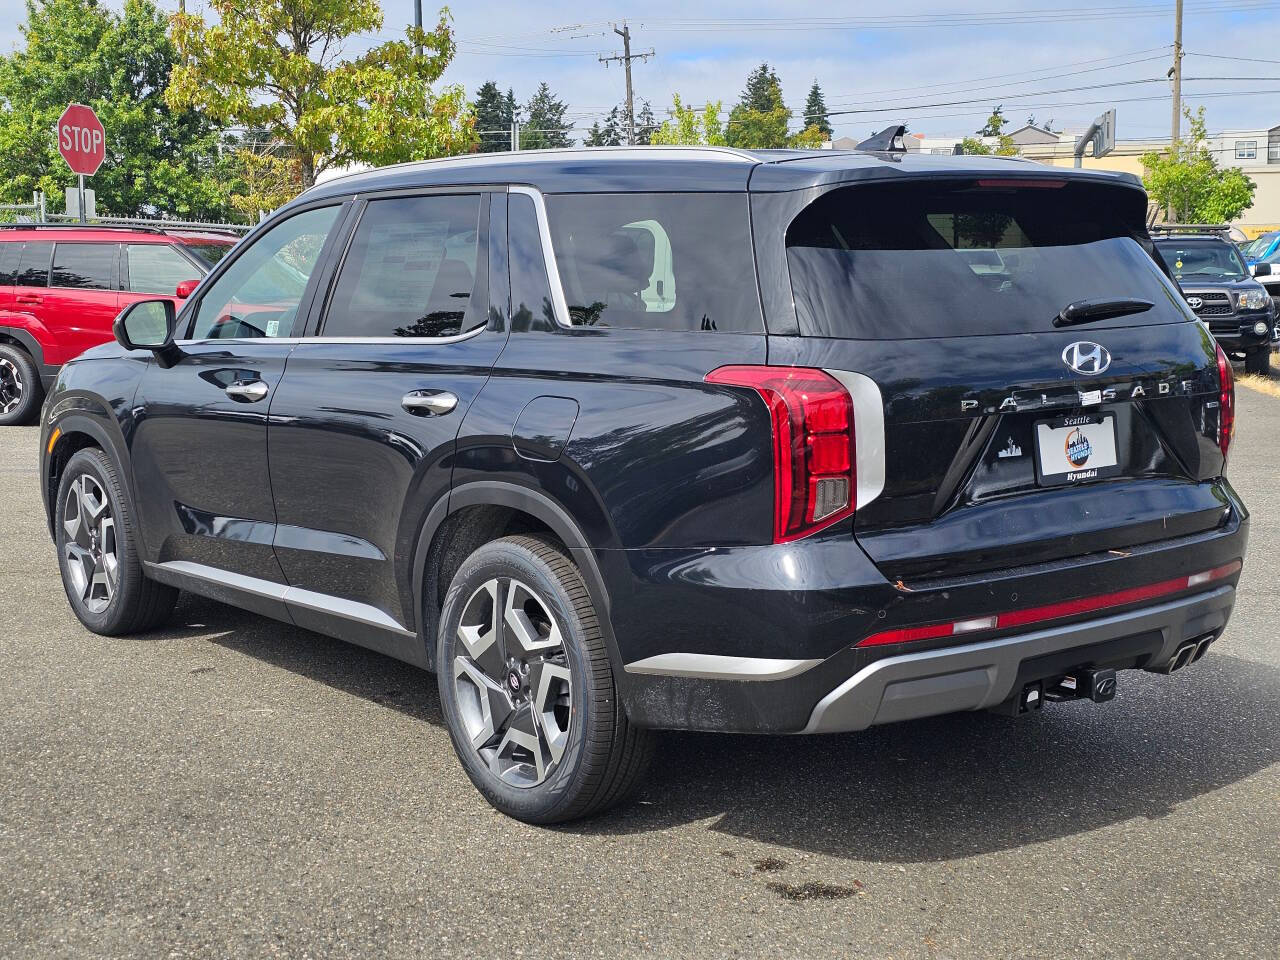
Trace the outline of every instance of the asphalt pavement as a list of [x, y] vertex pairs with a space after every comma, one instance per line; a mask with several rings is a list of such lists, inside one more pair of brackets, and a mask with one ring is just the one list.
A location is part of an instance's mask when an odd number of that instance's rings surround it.
[[184, 597], [169, 629], [145, 636], [109, 640], [84, 631], [67, 608], [38, 500], [36, 428], [0, 430], [0, 957], [571, 957], [645, 955], [672, 957], [1280, 957], [1280, 602], [1280, 400], [1241, 388], [1230, 477], [1253, 513], [1250, 552], [1229, 631], [1203, 661], [1171, 677], [1124, 673], [1114, 703], [1054, 705], [1023, 721], [970, 713], [821, 739], [668, 734], [639, 802], [586, 822], [552, 829], [523, 826], [491, 810], [464, 778], [444, 730], [433, 676], [378, 655], [199, 598]]

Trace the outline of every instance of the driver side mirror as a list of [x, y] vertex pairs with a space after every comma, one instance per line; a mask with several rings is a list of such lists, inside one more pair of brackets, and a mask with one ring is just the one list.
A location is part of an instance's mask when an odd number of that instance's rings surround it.
[[200, 281], [197, 279], [181, 281], [176, 287], [175, 296], [181, 299], [185, 299], [190, 297], [197, 287]]
[[124, 309], [113, 323], [113, 333], [118, 343], [127, 350], [151, 350], [162, 367], [170, 367], [179, 361], [185, 354], [172, 342], [176, 313], [173, 301], [166, 299], [154, 299], [135, 302]]
[[1251, 268], [1251, 272], [1254, 277], [1272, 276], [1272, 266], [1268, 263], [1257, 263]]

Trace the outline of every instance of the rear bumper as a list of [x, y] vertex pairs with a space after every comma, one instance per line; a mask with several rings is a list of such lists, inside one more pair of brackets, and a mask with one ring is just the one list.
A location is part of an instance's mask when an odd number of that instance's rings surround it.
[[1063, 671], [1082, 666], [1141, 666], [1154, 671], [1168, 664], [1183, 643], [1209, 635], [1217, 637], [1225, 627], [1235, 599], [1235, 587], [1227, 585], [1204, 594], [1185, 597], [1156, 606], [1088, 621], [972, 644], [889, 657], [866, 666], [825, 695], [814, 707], [803, 733], [853, 732], [874, 725], [959, 711], [976, 710], [1000, 704], [1030, 682], [1060, 675]]

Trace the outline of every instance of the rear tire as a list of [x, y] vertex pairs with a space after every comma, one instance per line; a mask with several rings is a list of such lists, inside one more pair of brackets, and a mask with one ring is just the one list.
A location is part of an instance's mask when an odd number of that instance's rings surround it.
[[1261, 349], [1246, 354], [1245, 361], [1245, 373], [1269, 376], [1271, 369], [1271, 351], [1269, 345]]
[[159, 625], [170, 616], [178, 596], [178, 590], [145, 577], [139, 556], [137, 528], [123, 493], [115, 465], [100, 449], [90, 447], [77, 451], [69, 460], [60, 480], [55, 507], [55, 538], [64, 588], [73, 611], [83, 625], [96, 634], [117, 636], [146, 631]]
[[599, 622], [580, 572], [559, 546], [541, 538], [520, 536], [490, 542], [471, 554], [455, 575], [443, 605], [437, 651], [438, 682], [443, 711], [456, 752], [470, 780], [493, 806], [506, 815], [532, 824], [551, 824], [588, 816], [626, 800], [641, 782], [652, 752], [652, 734], [631, 724], [619, 700]]
[[43, 385], [35, 362], [26, 351], [10, 343], [0, 343], [0, 426], [32, 424], [38, 416], [44, 395]]

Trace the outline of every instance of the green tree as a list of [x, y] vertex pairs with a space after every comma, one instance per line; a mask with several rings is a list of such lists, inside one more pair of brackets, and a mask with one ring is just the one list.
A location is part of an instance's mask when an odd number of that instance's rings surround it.
[[[961, 145], [963, 153], [1005, 156], [1015, 156], [1020, 151], [1011, 136], [1002, 132], [1009, 121], [1004, 115], [1002, 105], [996, 105], [984, 126], [977, 131], [977, 137], [964, 137]], [[996, 145], [992, 146], [978, 137], [994, 140]]]
[[993, 109], [985, 125], [977, 132], [979, 136], [998, 138], [1002, 136], [1004, 127], [1007, 125], [1008, 121], [1003, 112], [1002, 104], [998, 104]]
[[644, 100], [637, 114], [635, 122], [636, 145], [649, 145], [659, 126], [653, 112], [651, 104], [648, 100]]
[[568, 135], [570, 127], [565, 120], [566, 104], [553, 95], [546, 82], [541, 82], [525, 109], [527, 117], [521, 132], [521, 149], [557, 148], [570, 146], [574, 142]]
[[448, 8], [442, 10], [436, 27], [429, 31], [409, 26], [405, 40], [381, 43], [355, 59], [342, 59], [341, 49], [349, 39], [381, 30], [384, 21], [378, 0], [208, 0], [218, 22], [207, 25], [203, 17], [182, 12], [173, 17], [173, 35], [179, 56], [164, 97], [173, 109], [193, 107], [220, 122], [265, 129], [274, 141], [287, 146], [297, 161], [304, 189], [325, 169], [358, 162], [377, 165], [467, 152], [474, 144], [474, 120], [459, 85], [433, 89], [456, 53]]
[[824, 97], [816, 78], [811, 87], [806, 101], [802, 120], [806, 127], [816, 126], [826, 140], [832, 139], [833, 131], [828, 119], [828, 112]]
[[817, 124], [811, 124], [802, 130], [789, 137], [787, 142], [788, 146], [799, 149], [819, 149], [830, 139]]
[[780, 83], [776, 74], [766, 63], [762, 63], [750, 73], [739, 102], [730, 113], [726, 135], [727, 143], [732, 146], [748, 148], [785, 147], [788, 141], [788, 124], [791, 114], [784, 104]]
[[664, 121], [652, 135], [650, 142], [656, 145], [702, 145], [723, 146], [726, 142], [722, 124], [719, 118], [722, 108], [721, 102], [707, 103], [700, 112], [693, 107], [684, 105], [679, 95], [674, 94], [670, 119]]
[[1252, 205], [1256, 183], [1236, 167], [1220, 168], [1214, 155], [1208, 148], [1204, 109], [1200, 107], [1194, 113], [1187, 107], [1184, 112], [1189, 124], [1188, 135], [1165, 150], [1148, 152], [1141, 159], [1145, 169], [1144, 184], [1151, 199], [1167, 210], [1171, 219], [1176, 222], [1220, 223], [1232, 221]]
[[623, 135], [621, 127], [622, 123], [619, 107], [613, 107], [607, 116], [603, 125], [597, 122], [593, 124], [584, 142], [585, 146], [618, 146], [622, 144]]
[[515, 115], [515, 99], [511, 89], [504, 95], [493, 81], [486, 81], [477, 91], [472, 107], [475, 120], [475, 129], [479, 144], [478, 149], [482, 152], [510, 150], [510, 131]]
[[[77, 180], [57, 153], [53, 130], [57, 119], [69, 101], [93, 106], [106, 130], [106, 160], [88, 184], [95, 192], [99, 214], [226, 220], [231, 214], [227, 181], [229, 158], [220, 156], [220, 133], [211, 120], [192, 111], [170, 109], [163, 97], [175, 52], [166, 35], [166, 20], [149, 0], [127, 0], [119, 14], [91, 0], [27, 0], [22, 48], [0, 59], [0, 197], [6, 202], [28, 202], [35, 188], [56, 195]], [[60, 201], [52, 200], [51, 209], [60, 209]]]

